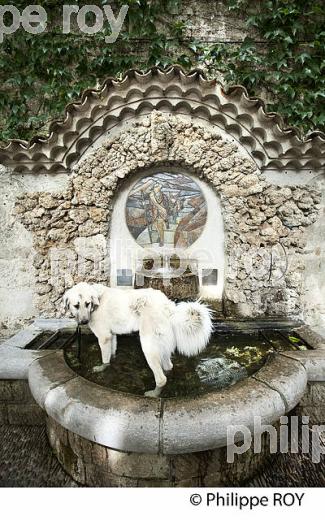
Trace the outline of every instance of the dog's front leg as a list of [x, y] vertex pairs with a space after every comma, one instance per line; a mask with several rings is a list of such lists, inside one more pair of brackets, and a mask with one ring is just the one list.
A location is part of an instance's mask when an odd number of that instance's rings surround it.
[[98, 366], [93, 367], [93, 372], [100, 372], [105, 370], [110, 363], [111, 358], [112, 354], [112, 335], [106, 335], [103, 337], [99, 337], [98, 340], [101, 352], [102, 362], [102, 364]]

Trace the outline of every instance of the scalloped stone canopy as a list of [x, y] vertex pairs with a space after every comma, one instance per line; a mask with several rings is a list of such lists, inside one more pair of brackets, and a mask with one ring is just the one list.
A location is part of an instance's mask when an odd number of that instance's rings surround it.
[[0, 148], [0, 162], [18, 173], [67, 173], [73, 166], [101, 136], [109, 134], [116, 126], [156, 110], [167, 113], [182, 114], [205, 120], [220, 128], [243, 145], [261, 170], [269, 169], [318, 170], [325, 165], [325, 133], [313, 132], [302, 139], [296, 128], [284, 128], [283, 119], [278, 114], [266, 112], [263, 101], [257, 98], [250, 98], [245, 88], [240, 86], [234, 86], [226, 93], [216, 80], [207, 80], [202, 71], [196, 70], [186, 74], [179, 66], [163, 71], [155, 67], [144, 73], [134, 70], [128, 71], [121, 80], [108, 78], [99, 90], [86, 90], [79, 103], [67, 105], [64, 121], [53, 121], [50, 127], [49, 137], [35, 137], [29, 142], [14, 139], [4, 148]]

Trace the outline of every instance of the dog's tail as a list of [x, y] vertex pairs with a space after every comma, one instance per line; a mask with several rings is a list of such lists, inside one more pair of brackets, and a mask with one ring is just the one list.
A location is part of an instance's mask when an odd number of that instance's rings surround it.
[[211, 318], [211, 312], [209, 308], [203, 304], [197, 301], [198, 302], [180, 302], [175, 308], [172, 317], [172, 324], [176, 340], [176, 343], [178, 352], [188, 357], [195, 356], [204, 350], [208, 343], [213, 329]]

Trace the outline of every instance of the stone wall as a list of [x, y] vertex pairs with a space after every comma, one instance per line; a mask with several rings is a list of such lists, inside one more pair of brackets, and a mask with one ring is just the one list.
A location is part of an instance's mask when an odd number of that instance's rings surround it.
[[226, 238], [225, 256], [227, 265], [224, 298], [224, 306], [227, 316], [248, 317], [266, 316], [300, 318], [303, 287], [304, 249], [306, 240], [304, 230], [316, 220], [321, 196], [319, 191], [312, 187], [275, 186], [267, 182], [243, 148], [208, 124], [198, 124], [189, 118], [153, 112], [118, 133], [78, 163], [69, 180], [67, 189], [57, 193], [38, 192], [18, 197], [17, 212], [23, 225], [33, 234], [36, 254], [34, 261], [37, 300], [36, 304], [42, 314], [50, 316], [58, 314], [59, 302], [65, 289], [80, 280], [109, 283], [109, 253], [106, 248], [115, 193], [125, 178], [144, 169], [171, 165], [197, 175], [214, 189], [221, 199]]
[[33, 299], [35, 283], [35, 271], [33, 265], [33, 260], [35, 253], [33, 246], [33, 234], [22, 225], [14, 211], [16, 199], [18, 195], [25, 197], [27, 193], [36, 189], [51, 192], [64, 189], [67, 176], [63, 175], [50, 176], [46, 175], [23, 175], [15, 174], [0, 165], [0, 219], [1, 223], [0, 244], [0, 337], [5, 335], [20, 327], [22, 323], [29, 320], [37, 315], [38, 311], [34, 304]]
[[305, 292], [303, 300], [304, 310], [304, 315], [310, 324], [317, 327], [322, 327], [325, 331], [325, 238], [325, 174], [321, 174], [314, 179], [314, 183], [321, 192], [322, 196], [321, 207], [318, 220], [309, 228], [307, 235], [307, 239], [305, 261]]
[[84, 485], [94, 487], [188, 487], [199, 486], [204, 487], [238, 485], [260, 471], [262, 466], [269, 461], [270, 453], [268, 434], [262, 434], [261, 453], [254, 453], [253, 447], [240, 455], [236, 455], [233, 463], [227, 463], [227, 447], [181, 455], [163, 455], [117, 451], [86, 439], [65, 429], [50, 417], [47, 417], [47, 431], [50, 444], [59, 461], [66, 471], [78, 482]]
[[[34, 271], [31, 267], [31, 263], [33, 254], [32, 241], [32, 235], [21, 224], [16, 217], [13, 210], [17, 194], [23, 192], [23, 186], [10, 176], [10, 170], [0, 167], [0, 188], [1, 192], [0, 209], [1, 232], [0, 235], [0, 298], [1, 302], [0, 313], [0, 326], [11, 329], [15, 322], [25, 318], [29, 318], [34, 315], [32, 288], [34, 281]], [[16, 299], [19, 299], [20, 303], [18, 307]]]
[[182, 3], [179, 12], [176, 14], [177, 18], [186, 23], [185, 35], [192, 38], [198, 39], [198, 41], [231, 43], [236, 42], [241, 42], [248, 34], [252, 37], [255, 37], [252, 28], [247, 28], [245, 21], [246, 18], [245, 13], [240, 13], [229, 10], [229, 0], [211, 2], [211, 0], [188, 0]]
[[[39, 308], [43, 313], [54, 314], [54, 296], [60, 297], [64, 285], [70, 285], [77, 277], [71, 276], [63, 283], [49, 284], [49, 264], [48, 251], [54, 244], [61, 243], [65, 247], [69, 243], [70, 254], [83, 258], [86, 270], [93, 267], [94, 254], [105, 258], [108, 226], [106, 218], [109, 209], [94, 204], [91, 209], [96, 226], [89, 230], [88, 214], [91, 205], [76, 205], [70, 200], [54, 196], [54, 200], [61, 201], [61, 205], [50, 207], [53, 201], [45, 201], [48, 195], [65, 189], [66, 177], [55, 174], [49, 176], [39, 173], [35, 175], [14, 175], [0, 165], [1, 200], [0, 205], [1, 228], [0, 243], [0, 335], [12, 332], [24, 322], [39, 314]], [[267, 257], [267, 264], [272, 251], [272, 278], [281, 278], [289, 253], [294, 263], [286, 281], [279, 280], [270, 293], [262, 281], [255, 279], [262, 293], [250, 294], [252, 285], [243, 268], [240, 274], [243, 280], [241, 293], [237, 291], [236, 284], [230, 281], [232, 275], [228, 276], [229, 295], [236, 307], [241, 306], [241, 312], [250, 314], [251, 300], [255, 300], [254, 307], [260, 306], [264, 313], [271, 307], [277, 307], [279, 312], [297, 313], [298, 307], [297, 288], [301, 281], [303, 270], [306, 266], [307, 292], [304, 301], [304, 310], [308, 319], [314, 323], [325, 320], [322, 274], [324, 253], [321, 244], [317, 244], [319, 233], [318, 222], [308, 229], [307, 255], [303, 256], [302, 228], [313, 219], [313, 208], [308, 216], [308, 209], [302, 207], [306, 193], [305, 188], [283, 187], [279, 189], [275, 186], [271, 189], [274, 202], [273, 210], [268, 208], [268, 191], [250, 196], [250, 207], [246, 217], [238, 219], [241, 227], [250, 226], [251, 241], [256, 241], [259, 252], [253, 258], [255, 271], [261, 271], [259, 263], [264, 265], [263, 256]], [[227, 0], [212, 2], [208, 0], [189, 0], [184, 3], [174, 18], [187, 23], [186, 35], [202, 41], [221, 41], [230, 45], [243, 40], [248, 33], [245, 23], [246, 13], [229, 12]], [[27, 210], [25, 226], [13, 211], [17, 195], [30, 194], [30, 192], [46, 192], [45, 199], [37, 217], [33, 209], [37, 206], [34, 196], [28, 197], [28, 201], [20, 207]], [[282, 223], [292, 238], [297, 235], [296, 245], [287, 247], [288, 238], [282, 237], [275, 249], [270, 250], [271, 243], [281, 231]], [[33, 230], [38, 224], [46, 226], [35, 232], [44, 241], [45, 230], [49, 230], [49, 242], [40, 246], [40, 242], [36, 236], [37, 253], [33, 246]], [[259, 247], [259, 235], [253, 227], [261, 219], [261, 235], [268, 245], [263, 252]], [[264, 203], [268, 212], [265, 219], [257, 217], [258, 211], [254, 204]], [[69, 228], [62, 227], [61, 218], [69, 219], [68, 209], [76, 209], [74, 221], [71, 216]], [[99, 279], [107, 280], [106, 266], [98, 265]], [[146, 43], [139, 41], [135, 48], [138, 54]], [[273, 217], [272, 229], [277, 226], [281, 228], [273, 235], [269, 223]], [[249, 249], [252, 244], [239, 241], [242, 249]], [[249, 35], [256, 41], [260, 38], [249, 28]], [[302, 216], [302, 225], [291, 224], [290, 219], [295, 222]], [[66, 237], [59, 236], [62, 229], [67, 233]], [[250, 221], [250, 212], [254, 213], [253, 218], [254, 224]], [[45, 305], [48, 296], [52, 303]], [[280, 171], [279, 176], [283, 177], [286, 172]], [[51, 220], [52, 229], [47, 228]], [[269, 299], [277, 300], [273, 305]], [[64, 203], [72, 206], [64, 208]], [[110, 191], [113, 187], [107, 189], [110, 198]], [[304, 172], [299, 172], [300, 179]], [[240, 199], [235, 204], [241, 205]], [[297, 271], [294, 265], [297, 260]], [[258, 276], [266, 275], [259, 272]], [[230, 200], [235, 201], [235, 195]]]

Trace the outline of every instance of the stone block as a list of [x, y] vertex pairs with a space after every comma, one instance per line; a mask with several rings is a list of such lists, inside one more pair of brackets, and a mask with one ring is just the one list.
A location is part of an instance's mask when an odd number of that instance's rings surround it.
[[94, 444], [90, 442], [89, 442], [87, 447], [84, 446], [84, 450], [87, 454], [89, 453], [92, 464], [101, 467], [106, 470], [108, 467], [109, 469], [108, 456], [109, 448], [106, 447], [98, 444]]
[[296, 414], [301, 416], [305, 416], [309, 417], [309, 424], [310, 426], [314, 425], [318, 425], [325, 424], [325, 405], [323, 406], [308, 406], [303, 405], [296, 408]]
[[76, 456], [70, 446], [66, 446], [58, 443], [52, 447], [58, 459], [61, 464], [65, 469], [72, 477], [74, 479], [81, 484], [85, 484], [85, 466], [83, 462], [80, 458]]
[[316, 406], [325, 407], [325, 381], [324, 383], [320, 382], [316, 383], [311, 383], [310, 388], [311, 402]]
[[149, 480], [153, 479], [160, 480], [168, 479], [170, 475], [169, 462], [168, 457], [156, 454], [136, 453], [127, 453], [109, 449], [107, 450], [109, 471], [116, 476], [127, 477], [137, 476], [137, 478]]
[[210, 451], [187, 454], [170, 457], [170, 470], [173, 481], [177, 481], [188, 480], [190, 477], [197, 478], [204, 469], [203, 468], [208, 464], [208, 460], [212, 458], [211, 457], [213, 452], [211, 449]]
[[[108, 446], [120, 451], [132, 451], [141, 453], [146, 450], [151, 453], [158, 452], [160, 409], [160, 401], [156, 399], [149, 399], [125, 395], [94, 384], [78, 376], [66, 382], [51, 388], [57, 376], [53, 369], [53, 379], [49, 375], [52, 368], [52, 355], [44, 374], [45, 365], [34, 363], [29, 372], [29, 378], [34, 397], [38, 393], [37, 401], [41, 403], [45, 401], [45, 409], [48, 414], [70, 431], [77, 431], [80, 436], [90, 439], [99, 444]], [[66, 413], [66, 406], [69, 406], [69, 414]]]
[[272, 359], [263, 366], [253, 377], [257, 380], [266, 384], [271, 388], [279, 392], [286, 405], [286, 412], [288, 412], [296, 406], [300, 401], [305, 391], [307, 384], [307, 373], [299, 361], [282, 357], [284, 356], [275, 355]]
[[164, 404], [163, 427], [163, 441], [162, 449], [165, 454], [173, 454], [194, 453], [225, 446], [227, 442], [228, 430], [229, 425], [240, 424], [252, 429], [254, 422], [254, 417], [261, 417], [262, 424], [273, 424], [281, 416], [285, 414], [285, 406], [282, 398], [279, 393], [266, 385], [251, 378], [249, 378], [221, 392], [211, 393], [193, 400], [171, 399], [166, 400]]
[[31, 400], [31, 394], [29, 390], [28, 384], [24, 381], [14, 380], [0, 380], [0, 402], [8, 402], [12, 403], [25, 402]]
[[69, 434], [74, 435], [65, 429], [58, 423], [51, 418], [52, 417], [47, 416], [46, 420], [47, 432], [49, 436], [51, 436], [52, 439], [64, 444], [65, 446], [69, 446], [70, 444], [68, 437]]
[[46, 399], [51, 389], [55, 388], [74, 377], [76, 377], [76, 375], [66, 364], [64, 360], [64, 355], [62, 351], [52, 351], [49, 355], [48, 351], [46, 356], [31, 365], [28, 372], [29, 384], [32, 393], [37, 403], [43, 408]]
[[316, 382], [314, 383], [309, 383], [305, 392], [300, 402], [300, 406], [325, 406], [325, 382]]
[[66, 443], [64, 433], [67, 432], [67, 438], [68, 444], [72, 449], [75, 454], [87, 463], [92, 463], [92, 443], [83, 438], [76, 434], [69, 432], [63, 428], [59, 425], [57, 425], [60, 429], [60, 437], [65, 445]]

